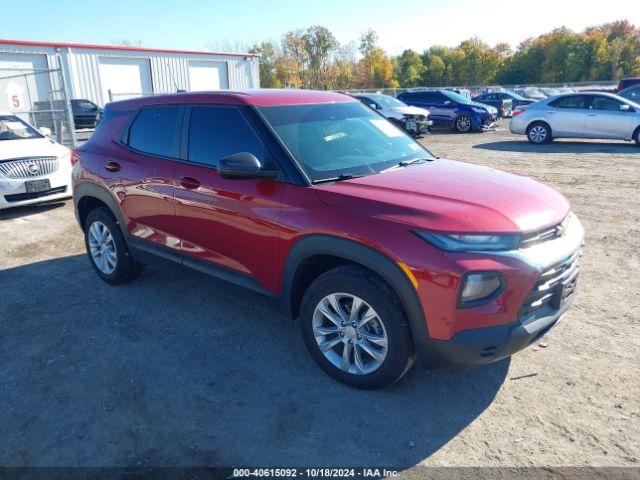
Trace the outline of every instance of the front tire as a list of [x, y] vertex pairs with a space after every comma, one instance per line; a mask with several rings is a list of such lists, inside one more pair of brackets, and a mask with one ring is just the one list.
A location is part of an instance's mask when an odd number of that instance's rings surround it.
[[527, 137], [530, 143], [538, 145], [550, 143], [552, 139], [552, 134], [551, 129], [547, 123], [541, 122], [535, 122], [527, 128]]
[[462, 133], [469, 133], [472, 129], [472, 121], [470, 117], [466, 115], [461, 116], [456, 118], [454, 122], [454, 128], [457, 132]]
[[121, 231], [110, 212], [105, 208], [96, 208], [88, 214], [85, 224], [85, 245], [89, 259], [95, 271], [102, 280], [113, 285], [129, 282], [140, 274], [143, 266], [132, 258], [125, 242]]
[[638, 127], [634, 133], [634, 137], [633, 138], [636, 144], [636, 146], [640, 147], [640, 127]]
[[300, 318], [303, 339], [310, 354], [323, 371], [338, 381], [357, 388], [374, 389], [385, 387], [399, 380], [411, 367], [414, 357], [408, 321], [402, 305], [395, 294], [378, 276], [363, 268], [354, 266], [344, 266], [332, 269], [320, 276], [309, 286], [302, 299]]

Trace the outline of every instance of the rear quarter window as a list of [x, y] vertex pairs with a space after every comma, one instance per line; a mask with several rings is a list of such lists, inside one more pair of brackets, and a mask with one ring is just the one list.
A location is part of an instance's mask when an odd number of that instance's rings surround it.
[[182, 121], [183, 106], [168, 106], [144, 107], [139, 113], [129, 129], [128, 144], [131, 148], [140, 152], [156, 156], [175, 158], [179, 158], [180, 142], [180, 133]]

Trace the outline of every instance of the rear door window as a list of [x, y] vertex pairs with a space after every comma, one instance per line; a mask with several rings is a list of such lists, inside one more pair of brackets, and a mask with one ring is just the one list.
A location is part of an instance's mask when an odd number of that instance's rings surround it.
[[571, 109], [586, 109], [585, 97], [582, 95], [572, 95], [570, 96], [562, 97], [555, 100], [548, 105], [558, 108]]
[[194, 106], [191, 111], [190, 128], [188, 147], [188, 159], [192, 162], [217, 167], [219, 160], [224, 157], [242, 152], [247, 152], [256, 156], [265, 167], [272, 168], [274, 163], [264, 144], [251, 127], [237, 107], [213, 106]]
[[146, 107], [141, 110], [131, 126], [129, 132], [128, 145], [139, 152], [156, 156], [175, 158], [179, 158], [180, 142], [180, 133], [184, 108], [176, 105]]

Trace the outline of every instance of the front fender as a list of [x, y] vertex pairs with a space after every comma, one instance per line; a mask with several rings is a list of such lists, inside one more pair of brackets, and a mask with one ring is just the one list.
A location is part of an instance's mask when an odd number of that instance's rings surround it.
[[377, 274], [387, 283], [400, 299], [408, 318], [416, 349], [423, 345], [428, 337], [428, 329], [424, 313], [416, 291], [412, 283], [398, 263], [387, 255], [374, 248], [356, 241], [323, 234], [311, 234], [298, 240], [290, 250], [286, 260], [282, 278], [282, 304], [284, 312], [294, 319], [298, 314], [299, 300], [292, 295], [295, 290], [296, 278], [300, 273], [305, 261], [317, 255], [328, 255], [347, 260], [365, 267]]

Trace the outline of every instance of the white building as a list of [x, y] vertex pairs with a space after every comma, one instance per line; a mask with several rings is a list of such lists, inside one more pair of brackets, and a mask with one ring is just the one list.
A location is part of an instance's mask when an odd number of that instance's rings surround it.
[[5, 40], [0, 40], [0, 110], [21, 111], [30, 111], [35, 101], [61, 98], [62, 84], [65, 80], [68, 98], [88, 99], [102, 106], [109, 101], [147, 94], [170, 93], [180, 90], [193, 91], [225, 89], [259, 88], [259, 56], [250, 54], [219, 53], [112, 46]]

